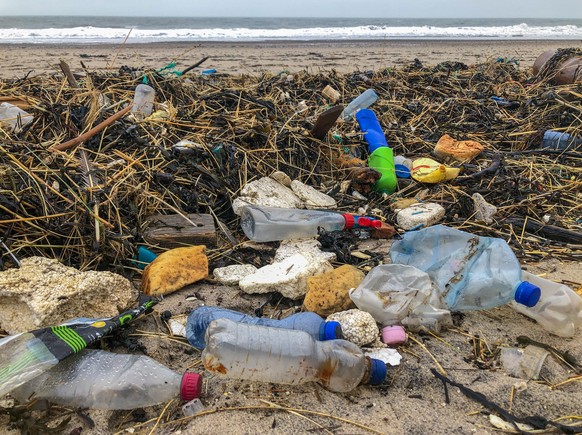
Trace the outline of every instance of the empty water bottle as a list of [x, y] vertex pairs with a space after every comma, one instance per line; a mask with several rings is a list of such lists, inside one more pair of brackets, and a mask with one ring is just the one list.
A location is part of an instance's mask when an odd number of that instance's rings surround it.
[[138, 120], [141, 120], [152, 114], [153, 107], [155, 96], [155, 90], [148, 85], [144, 84], [138, 84], [135, 90], [134, 99], [132, 105], [131, 111]]
[[241, 208], [241, 226], [246, 236], [250, 239], [257, 242], [264, 242], [317, 237], [319, 228], [328, 231], [338, 231], [353, 228], [379, 228], [382, 224], [380, 220], [359, 216], [329, 211], [267, 207], [248, 205]]
[[188, 318], [186, 326], [186, 335], [189, 342], [195, 347], [199, 349], [204, 349], [206, 345], [205, 338], [206, 331], [210, 323], [215, 320], [221, 318], [226, 318], [236, 322], [281, 328], [306, 331], [314, 340], [330, 340], [343, 338], [340, 324], [335, 321], [327, 322], [317, 314], [312, 312], [303, 312], [294, 314], [280, 320], [247, 315], [236, 311], [218, 307], [202, 306], [192, 311]]
[[560, 150], [564, 151], [571, 150], [575, 150], [582, 145], [582, 138], [575, 137], [567, 133], [550, 130], [546, 130], [544, 134], [542, 141], [541, 148], [545, 149]]
[[61, 362], [50, 370], [12, 391], [11, 395], [21, 402], [36, 399], [45, 399], [60, 405], [86, 408], [112, 410], [126, 410], [155, 405], [177, 398], [188, 401], [200, 396], [202, 378], [196, 373], [178, 374], [149, 357], [142, 355], [115, 354], [106, 351], [85, 349]]
[[556, 335], [563, 337], [574, 337], [577, 327], [582, 327], [582, 298], [575, 292], [567, 286], [542, 278], [524, 271], [523, 278], [542, 289], [540, 300], [535, 306], [531, 308], [518, 304], [512, 302], [511, 305], [515, 310], [527, 316], [536, 320], [543, 328]]
[[217, 319], [210, 324], [207, 330], [206, 341], [207, 345], [201, 356], [205, 367], [209, 371], [236, 379], [287, 384], [298, 384], [314, 381], [334, 392], [347, 392], [362, 384], [380, 385], [386, 377], [386, 365], [382, 361], [366, 357], [356, 344], [343, 340], [317, 341], [304, 331], [283, 329], [234, 322], [228, 319]]
[[441, 225], [437, 225], [417, 231], [410, 231], [404, 234], [403, 238], [392, 245], [390, 251], [392, 262], [413, 266], [427, 273], [442, 294], [445, 302], [451, 311], [461, 311], [486, 309], [505, 304], [513, 300], [529, 307], [535, 306], [540, 298], [540, 288], [522, 279], [522, 274], [519, 262], [505, 241], [498, 238], [482, 237]]
[[373, 89], [368, 89], [361, 94], [347, 105], [342, 113], [342, 118], [347, 121], [355, 114], [358, 110], [367, 108], [371, 105], [378, 99], [378, 95], [376, 93]]

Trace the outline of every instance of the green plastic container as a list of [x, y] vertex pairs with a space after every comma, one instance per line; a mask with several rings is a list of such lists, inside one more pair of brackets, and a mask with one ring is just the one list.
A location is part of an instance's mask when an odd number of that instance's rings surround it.
[[368, 166], [382, 174], [381, 178], [375, 183], [374, 190], [381, 192], [391, 193], [395, 191], [397, 187], [397, 180], [394, 162], [393, 150], [388, 147], [379, 147], [368, 156]]

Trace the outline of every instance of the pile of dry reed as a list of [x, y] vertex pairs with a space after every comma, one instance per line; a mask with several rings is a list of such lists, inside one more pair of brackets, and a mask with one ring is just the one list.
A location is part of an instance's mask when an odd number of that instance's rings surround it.
[[[59, 74], [0, 81], [0, 99], [12, 101], [34, 115], [34, 121], [16, 134], [5, 128], [0, 131], [0, 234], [3, 261], [35, 255], [51, 257], [82, 269], [114, 269], [127, 272], [140, 242], [144, 220], [154, 213], [210, 213], [241, 241], [243, 237], [230, 204], [246, 183], [278, 170], [334, 196], [342, 210], [355, 212], [359, 206], [393, 224], [391, 204], [396, 199], [414, 196], [442, 204], [447, 211], [444, 223], [477, 233], [502, 237], [509, 241], [520, 256], [581, 258], [581, 218], [582, 150], [539, 150], [543, 132], [549, 128], [576, 134], [582, 134], [582, 84], [552, 86], [548, 80], [534, 80], [525, 69], [511, 62], [490, 62], [469, 67], [449, 61], [430, 68], [417, 61], [404, 68], [342, 74], [331, 71], [319, 74], [197, 75], [193, 73], [177, 76], [123, 67], [117, 73], [88, 71], [75, 85]], [[380, 97], [373, 107], [395, 152], [410, 157], [430, 156], [437, 140], [446, 133], [458, 139], [473, 139], [485, 145], [487, 150], [474, 161], [462, 165], [461, 178], [434, 186], [408, 181], [393, 195], [370, 194], [366, 200], [339, 191], [340, 182], [350, 179], [347, 171], [334, 166], [333, 155], [347, 148], [356, 155], [367, 157], [356, 122], [338, 123], [322, 142], [308, 134], [318, 115], [330, 106], [320, 92], [328, 84], [340, 91], [344, 104], [372, 86]], [[156, 90], [156, 112], [152, 118], [139, 122], [125, 115], [81, 144], [62, 151], [53, 148], [85, 132], [131, 103], [135, 86], [145, 80]], [[500, 209], [492, 225], [475, 221], [471, 197], [477, 191]], [[184, 154], [171, 147], [182, 139], [198, 144]], [[225, 238], [217, 250], [218, 255], [234, 248]], [[501, 105], [490, 96], [501, 97], [512, 104]]]

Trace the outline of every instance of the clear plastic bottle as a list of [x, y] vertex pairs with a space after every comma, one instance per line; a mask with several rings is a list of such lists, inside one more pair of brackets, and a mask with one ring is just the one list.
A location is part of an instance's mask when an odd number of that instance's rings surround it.
[[202, 350], [206, 345], [205, 338], [205, 334], [209, 324], [214, 320], [221, 318], [226, 318], [236, 322], [305, 331], [315, 340], [330, 340], [343, 338], [343, 336], [339, 322], [333, 321], [327, 322], [317, 314], [312, 312], [303, 312], [294, 314], [280, 320], [247, 315], [236, 311], [218, 307], [202, 306], [191, 312], [188, 318], [186, 326], [186, 335], [189, 342], [195, 347]]
[[241, 226], [246, 236], [250, 239], [257, 242], [265, 242], [316, 237], [318, 236], [318, 227], [327, 231], [336, 231], [354, 228], [376, 228], [381, 226], [381, 221], [369, 218], [329, 211], [281, 208], [248, 205], [241, 208]]
[[342, 113], [342, 118], [346, 121], [350, 119], [358, 110], [366, 108], [370, 106], [378, 99], [378, 95], [376, 93], [373, 89], [368, 89], [361, 94], [347, 105]]
[[0, 399], [15, 388], [29, 381], [58, 364], [58, 360], [42, 341], [31, 333], [23, 333], [3, 338], [0, 342]]
[[57, 404], [82, 408], [113, 410], [126, 410], [151, 406], [178, 398], [188, 401], [200, 396], [202, 378], [197, 373], [186, 373], [182, 376], [149, 357], [142, 355], [117, 354], [99, 350], [85, 349], [61, 362], [56, 366], [31, 381], [12, 391], [11, 395], [23, 403], [32, 399], [45, 399]]
[[567, 133], [550, 130], [546, 130], [544, 134], [542, 142], [541, 148], [545, 149], [560, 150], [566, 151], [569, 150], [575, 150], [582, 145], [582, 139], [573, 136]]
[[35, 118], [30, 114], [16, 106], [6, 102], [0, 103], [0, 122], [9, 126], [11, 130], [17, 133], [19, 132]]
[[512, 302], [511, 305], [515, 310], [537, 321], [546, 330], [556, 335], [563, 337], [571, 337], [575, 335], [577, 327], [582, 327], [582, 298], [575, 292], [567, 286], [551, 281], [523, 271], [522, 275], [524, 279], [539, 287], [541, 291], [540, 301], [534, 307], [530, 308]]
[[152, 114], [155, 95], [155, 90], [151, 86], [144, 84], [138, 84], [135, 90], [134, 98], [131, 111], [138, 120], [142, 120]]
[[210, 324], [207, 330], [206, 341], [207, 345], [202, 354], [202, 360], [206, 369], [211, 372], [222, 374], [234, 379], [289, 384], [298, 384], [315, 381], [332, 391], [339, 392], [347, 392], [364, 383], [375, 385], [382, 383], [386, 375], [386, 365], [382, 361], [366, 357], [356, 344], [343, 340], [317, 341], [304, 331], [283, 329], [234, 322], [228, 319], [217, 319]]
[[393, 263], [411, 265], [427, 273], [442, 294], [445, 302], [451, 311], [462, 311], [486, 309], [506, 304], [513, 300], [529, 307], [535, 306], [540, 297], [541, 291], [538, 287], [522, 279], [521, 266], [510, 248], [504, 240], [498, 238], [482, 237], [442, 225], [436, 225], [417, 231], [410, 231], [404, 234], [403, 238], [391, 245], [390, 254]]

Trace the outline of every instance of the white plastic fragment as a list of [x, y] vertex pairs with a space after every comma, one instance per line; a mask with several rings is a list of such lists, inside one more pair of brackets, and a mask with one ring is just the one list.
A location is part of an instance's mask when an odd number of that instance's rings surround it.
[[400, 365], [402, 357], [400, 353], [396, 349], [388, 348], [375, 348], [377, 349], [369, 350], [363, 349], [365, 355], [371, 358], [378, 359], [391, 366], [396, 366]]
[[213, 269], [213, 275], [215, 279], [219, 282], [224, 285], [237, 285], [242, 278], [246, 276], [251, 275], [257, 271], [256, 267], [250, 264], [244, 264], [240, 265], [232, 265], [220, 268]]
[[305, 208], [312, 209], [317, 209], [321, 208], [325, 209], [336, 208], [337, 206], [336, 200], [310, 186], [304, 184], [297, 180], [293, 180], [290, 187], [293, 191], [305, 204]]
[[399, 211], [396, 217], [397, 223], [399, 226], [405, 230], [410, 230], [414, 228], [420, 227], [424, 228], [433, 225], [441, 220], [445, 215], [445, 210], [441, 205], [434, 203], [418, 203], [410, 206], [404, 209]]
[[253, 274], [247, 276], [240, 280], [239, 285], [242, 291], [250, 294], [259, 293], [279, 292], [284, 296], [292, 299], [296, 299], [305, 295], [307, 290], [307, 278], [314, 275], [326, 272], [334, 268], [328, 261], [308, 253], [299, 253], [289, 257], [282, 261], [265, 266], [259, 269]]
[[[500, 429], [506, 431], [515, 432], [515, 426], [511, 423], [508, 422], [493, 414], [489, 414], [489, 421], [495, 428]], [[530, 431], [534, 430], [534, 427], [526, 424], [520, 423], [516, 423], [518, 428], [523, 431]]]
[[179, 320], [177, 319], [172, 318], [168, 320], [168, 324], [170, 328], [171, 332], [173, 336], [177, 336], [186, 337], [186, 331], [185, 324]]

